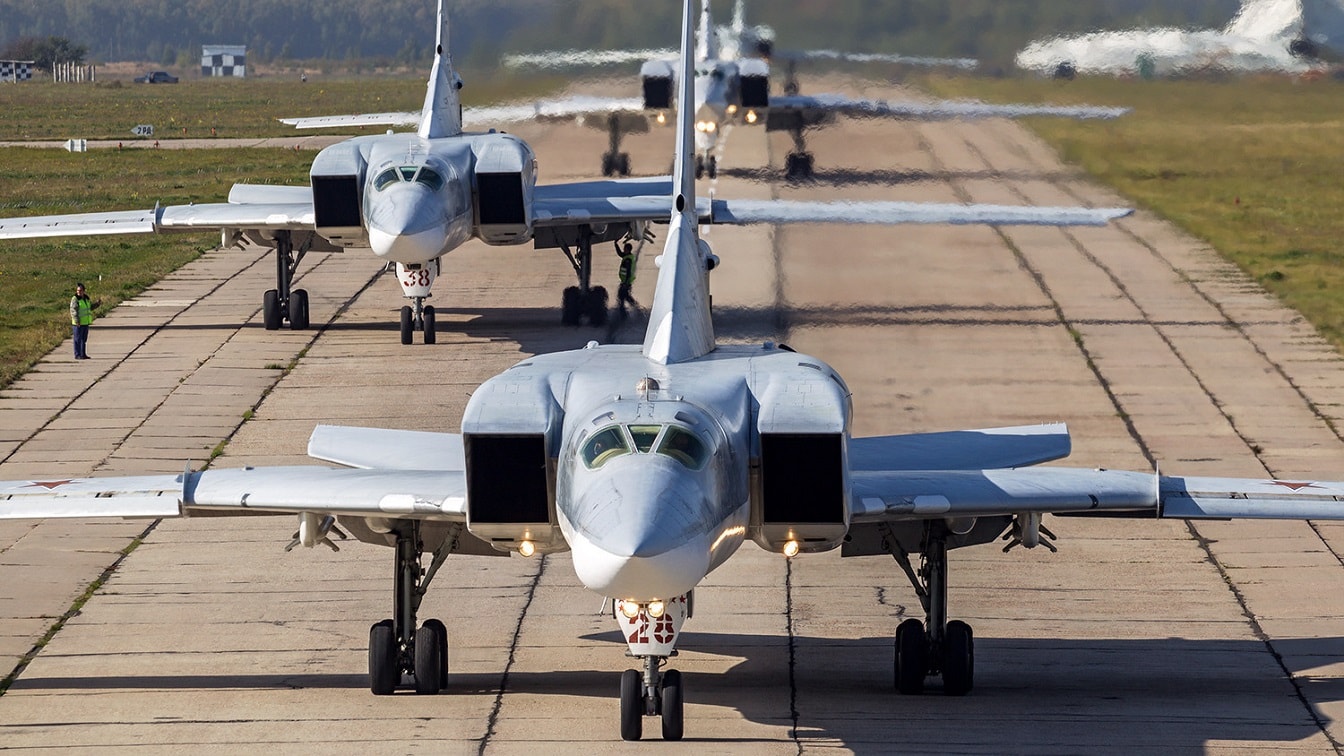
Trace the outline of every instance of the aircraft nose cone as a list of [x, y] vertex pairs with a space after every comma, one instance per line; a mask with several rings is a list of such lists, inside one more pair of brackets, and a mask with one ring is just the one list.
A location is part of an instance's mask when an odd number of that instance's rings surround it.
[[427, 187], [406, 183], [389, 187], [371, 200], [368, 221], [369, 244], [377, 256], [396, 262], [411, 264], [424, 263], [441, 256], [447, 237], [448, 217], [441, 204]]
[[606, 474], [585, 494], [575, 514], [576, 541], [572, 544], [576, 573], [587, 588], [604, 595], [645, 600], [683, 595], [702, 580], [710, 568], [710, 551], [707, 539], [709, 508], [697, 486], [684, 475], [671, 474], [666, 470], [648, 470], [648, 464]]

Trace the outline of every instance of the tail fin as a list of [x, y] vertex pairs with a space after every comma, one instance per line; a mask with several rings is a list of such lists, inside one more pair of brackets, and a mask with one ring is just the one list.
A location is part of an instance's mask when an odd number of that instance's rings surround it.
[[694, 359], [714, 351], [715, 343], [709, 304], [708, 273], [709, 246], [698, 238], [698, 216], [696, 208], [694, 162], [696, 154], [693, 129], [694, 109], [694, 33], [692, 0], [684, 0], [682, 42], [677, 101], [677, 139], [673, 175], [674, 204], [664, 250], [658, 261], [659, 273], [643, 347], [644, 356], [655, 363], [668, 364]]
[[719, 53], [716, 32], [712, 20], [710, 5], [710, 0], [701, 0], [701, 16], [698, 37], [698, 44], [696, 48], [696, 59], [704, 61], [717, 59]]
[[730, 27], [735, 37], [740, 38], [746, 27], [745, 16], [745, 0], [736, 0], [735, 2], [732, 20]]
[[1226, 28], [1224, 33], [1233, 36], [1256, 40], [1269, 40], [1286, 39], [1298, 31], [1302, 24], [1302, 2], [1298, 0], [1243, 0], [1239, 11]]
[[453, 69], [449, 45], [448, 17], [445, 8], [445, 0], [439, 0], [438, 6], [435, 57], [429, 80], [418, 131], [419, 136], [426, 139], [456, 136], [462, 133], [461, 104], [459, 93], [461, 80]]

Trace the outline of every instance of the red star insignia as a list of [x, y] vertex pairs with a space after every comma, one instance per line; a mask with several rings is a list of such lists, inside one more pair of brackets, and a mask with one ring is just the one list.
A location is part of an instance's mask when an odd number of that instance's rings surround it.
[[48, 490], [51, 490], [74, 481], [70, 479], [66, 480], [50, 481], [33, 481], [28, 484], [32, 487], [42, 487]]
[[1314, 483], [1308, 482], [1294, 482], [1274, 480], [1273, 484], [1285, 487], [1295, 491], [1305, 488], [1312, 487], [1318, 487]]

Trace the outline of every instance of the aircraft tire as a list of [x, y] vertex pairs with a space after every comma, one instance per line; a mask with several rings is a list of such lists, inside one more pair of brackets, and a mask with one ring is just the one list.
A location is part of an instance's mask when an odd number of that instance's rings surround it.
[[423, 624], [424, 627], [434, 627], [436, 633], [440, 644], [439, 654], [440, 662], [440, 679], [439, 686], [441, 690], [447, 688], [448, 684], [448, 644], [446, 627], [443, 622], [437, 619], [428, 619]]
[[303, 289], [292, 290], [289, 305], [289, 317], [291, 330], [305, 330], [310, 326], [309, 313], [309, 300], [307, 291]]
[[423, 339], [425, 344], [436, 344], [436, 326], [435, 311], [433, 306], [425, 306], [423, 310]]
[[407, 306], [403, 306], [400, 310], [400, 329], [401, 343], [404, 345], [410, 345], [413, 341], [413, 336], [414, 326], [411, 307]]
[[442, 674], [440, 654], [441, 648], [437, 628], [427, 623], [421, 626], [415, 637], [414, 661], [415, 673], [415, 690], [418, 695], [433, 695], [439, 693]]
[[610, 153], [604, 153], [602, 157], [602, 174], [605, 178], [611, 176], [615, 171], [615, 161], [614, 156]]
[[608, 292], [604, 287], [598, 286], [590, 289], [586, 308], [589, 324], [595, 327], [600, 327], [607, 323], [609, 313], [607, 308], [608, 300]]
[[265, 330], [278, 330], [281, 326], [282, 319], [279, 296], [279, 292], [275, 289], [264, 291], [263, 300], [263, 322]]
[[974, 658], [972, 629], [967, 623], [955, 620], [947, 623], [944, 634], [942, 667], [943, 691], [945, 695], [954, 696], [966, 695], [973, 689]]
[[895, 686], [900, 694], [913, 695], [922, 693], [928, 670], [928, 640], [923, 624], [920, 620], [911, 618], [902, 622], [897, 631], [895, 645]]
[[631, 172], [629, 153], [619, 153], [616, 158], [615, 171], [621, 176], [629, 176]]
[[663, 674], [662, 682], [661, 701], [660, 709], [663, 740], [678, 741], [682, 739], [684, 732], [684, 726], [683, 685], [681, 673], [677, 670], [669, 670]]
[[643, 678], [637, 670], [630, 669], [622, 673], [620, 687], [621, 736], [623, 740], [630, 741], [640, 740], [642, 736], [643, 700]]
[[710, 156], [708, 160], [707, 169], [707, 174], [710, 179], [717, 179], [717, 160], [716, 156]]
[[400, 681], [397, 643], [394, 635], [392, 620], [386, 619], [371, 626], [369, 645], [369, 670], [371, 691], [375, 695], [389, 695], [393, 693]]
[[562, 295], [562, 303], [561, 324], [575, 326], [580, 324], [582, 313], [582, 297], [579, 287], [566, 287]]
[[703, 178], [705, 170], [705, 164], [702, 156], [697, 155], [695, 159], [695, 176], [697, 180]]

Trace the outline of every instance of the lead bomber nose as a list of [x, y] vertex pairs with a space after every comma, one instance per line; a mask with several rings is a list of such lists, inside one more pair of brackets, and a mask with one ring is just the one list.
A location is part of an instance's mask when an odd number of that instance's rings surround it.
[[710, 569], [710, 552], [705, 538], [704, 513], [708, 509], [702, 501], [702, 494], [682, 476], [666, 468], [650, 469], [648, 464], [610, 471], [584, 494], [573, 519], [577, 537], [573, 546], [576, 574], [588, 589], [607, 595], [648, 599], [682, 595], [700, 582]]

